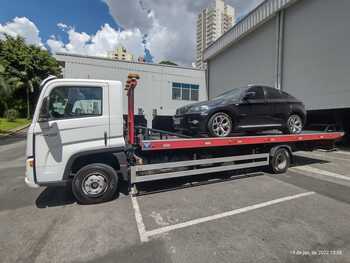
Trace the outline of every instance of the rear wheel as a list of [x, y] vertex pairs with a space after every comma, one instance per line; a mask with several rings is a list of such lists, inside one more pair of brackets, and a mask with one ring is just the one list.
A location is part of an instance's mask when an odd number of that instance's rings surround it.
[[270, 160], [270, 171], [276, 174], [281, 174], [287, 172], [288, 169], [290, 165], [291, 159], [291, 158], [290, 154], [288, 150], [284, 148], [279, 148], [281, 149], [276, 150]]
[[118, 182], [118, 177], [116, 171], [110, 166], [105, 164], [99, 163], [90, 164], [80, 169], [74, 178], [72, 184], [73, 193], [76, 198], [80, 204], [94, 204], [108, 201], [114, 198], [117, 192]]
[[286, 128], [285, 132], [291, 134], [299, 134], [302, 132], [303, 126], [303, 122], [302, 118], [298, 115], [297, 114], [293, 114], [291, 115], [290, 115], [287, 121]]
[[214, 137], [226, 137], [230, 135], [232, 131], [233, 125], [233, 123], [231, 117], [227, 114], [223, 112], [219, 112], [214, 114], [210, 118], [208, 122], [208, 126], [209, 134]]

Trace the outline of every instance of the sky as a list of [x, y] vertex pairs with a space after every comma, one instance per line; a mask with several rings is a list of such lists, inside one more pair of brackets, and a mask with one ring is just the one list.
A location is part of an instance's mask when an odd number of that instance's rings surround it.
[[[144, 56], [146, 47], [156, 62], [164, 60], [170, 60], [182, 65], [191, 65], [195, 60], [195, 36], [196, 16], [201, 9], [207, 7], [212, 0], [95, 0], [1, 0], [0, 23], [0, 38], [5, 33], [15, 36], [19, 35], [25, 38], [27, 43], [36, 45], [48, 50], [52, 53], [61, 52], [95, 56], [105, 56], [119, 44], [125, 46], [129, 52], [137, 56]], [[236, 8], [236, 17], [242, 17], [263, 0], [227, 0], [225, 1]]]

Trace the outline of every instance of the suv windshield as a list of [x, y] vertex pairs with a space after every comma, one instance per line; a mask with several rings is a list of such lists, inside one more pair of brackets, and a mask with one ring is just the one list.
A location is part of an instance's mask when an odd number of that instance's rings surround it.
[[214, 98], [215, 99], [222, 99], [226, 98], [233, 99], [240, 99], [241, 96], [243, 92], [244, 92], [249, 88], [247, 87], [243, 87], [239, 88], [235, 88], [220, 95]]

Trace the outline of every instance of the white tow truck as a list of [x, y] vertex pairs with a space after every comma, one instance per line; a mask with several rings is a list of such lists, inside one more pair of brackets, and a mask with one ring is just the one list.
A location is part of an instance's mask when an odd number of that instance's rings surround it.
[[73, 192], [79, 203], [88, 204], [103, 202], [113, 199], [117, 195], [119, 182], [123, 180], [127, 182], [130, 190], [136, 193], [138, 183], [256, 167], [270, 167], [271, 172], [278, 173], [286, 172], [292, 160], [293, 152], [300, 150], [313, 150], [317, 148], [332, 148], [335, 141], [343, 136], [343, 132], [306, 132], [296, 135], [285, 135], [279, 134], [217, 138], [185, 138], [178, 134], [134, 126], [134, 91], [139, 77], [131, 73], [126, 83], [128, 98], [128, 121], [126, 130], [123, 121], [123, 86], [121, 81], [81, 79], [60, 79], [50, 77], [43, 81], [41, 92], [33, 118], [27, 134], [26, 165], [25, 183], [31, 187], [62, 185], [71, 184]]

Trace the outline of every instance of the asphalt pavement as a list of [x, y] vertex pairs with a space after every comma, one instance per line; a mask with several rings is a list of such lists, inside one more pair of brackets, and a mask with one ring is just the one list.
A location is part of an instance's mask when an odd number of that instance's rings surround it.
[[350, 262], [350, 230], [349, 226], [350, 210], [350, 151], [300, 153], [296, 159], [296, 165], [284, 175], [274, 175], [258, 171], [209, 176], [195, 176], [186, 181], [171, 181], [142, 185], [140, 189], [144, 195], [133, 197], [122, 194], [117, 200], [97, 205], [83, 206], [76, 203], [70, 189], [61, 187], [32, 189], [24, 184], [25, 138], [24, 133], [0, 141], [0, 262], [204, 262]]

